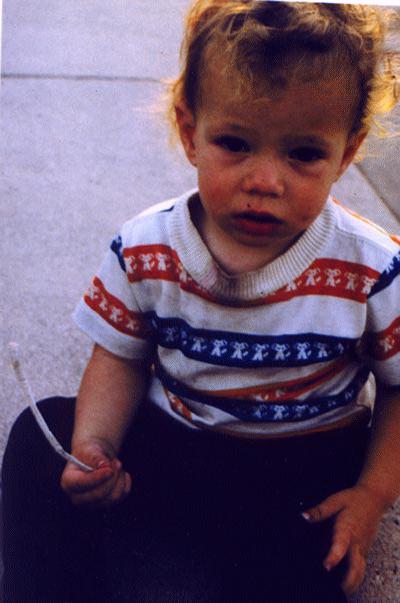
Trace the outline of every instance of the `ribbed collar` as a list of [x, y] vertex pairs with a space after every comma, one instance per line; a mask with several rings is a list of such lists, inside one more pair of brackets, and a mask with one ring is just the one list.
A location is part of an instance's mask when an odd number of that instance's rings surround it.
[[191, 191], [177, 199], [171, 216], [169, 236], [173, 246], [186, 270], [198, 284], [213, 294], [226, 300], [239, 301], [254, 301], [269, 294], [286, 285], [302, 274], [307, 268], [321, 253], [333, 232], [335, 223], [335, 208], [330, 196], [321, 213], [295, 244], [290, 247], [286, 252], [262, 268], [257, 270], [238, 275], [226, 275], [214, 260], [191, 219], [189, 208], [189, 201], [198, 191]]

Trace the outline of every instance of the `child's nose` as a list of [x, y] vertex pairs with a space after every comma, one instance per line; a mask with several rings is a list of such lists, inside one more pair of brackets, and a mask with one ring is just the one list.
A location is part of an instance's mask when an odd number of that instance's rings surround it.
[[242, 187], [245, 192], [263, 195], [270, 195], [276, 197], [281, 196], [284, 191], [284, 184], [282, 174], [280, 168], [278, 159], [270, 156], [255, 158], [247, 165], [248, 169], [243, 180]]

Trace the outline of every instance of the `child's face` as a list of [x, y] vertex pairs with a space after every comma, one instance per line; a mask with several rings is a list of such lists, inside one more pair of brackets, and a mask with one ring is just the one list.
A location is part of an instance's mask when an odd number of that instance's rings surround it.
[[[258, 268], [283, 253], [316, 218], [323, 208], [332, 185], [346, 169], [363, 138], [361, 135], [349, 143], [348, 134], [352, 103], [343, 91], [339, 78], [331, 82], [312, 84], [292, 83], [279, 97], [238, 103], [233, 101], [231, 91], [234, 84], [211, 68], [203, 84], [203, 100], [195, 118], [185, 106], [177, 107], [177, 117], [182, 140], [188, 158], [197, 169], [201, 209], [196, 224], [210, 249], [222, 265], [234, 272], [244, 265], [246, 270]], [[241, 258], [244, 262], [233, 262], [234, 257]]]

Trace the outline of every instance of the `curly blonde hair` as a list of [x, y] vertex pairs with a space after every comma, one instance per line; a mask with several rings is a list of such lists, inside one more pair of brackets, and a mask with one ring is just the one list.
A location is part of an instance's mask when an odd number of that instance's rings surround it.
[[368, 6], [313, 3], [293, 3], [262, 0], [195, 0], [190, 6], [186, 20], [185, 33], [181, 49], [181, 70], [179, 76], [168, 85], [168, 117], [173, 132], [177, 132], [175, 107], [183, 101], [195, 116], [202, 99], [202, 78], [214, 53], [223, 58], [224, 69], [236, 76], [235, 82], [236, 94], [256, 96], [269, 88], [282, 90], [293, 78], [303, 82], [332, 77], [332, 75], [347, 74], [348, 85], [353, 90], [358, 88], [349, 134], [370, 130], [372, 125], [379, 125], [375, 118], [391, 111], [398, 99], [398, 54], [384, 47], [390, 21], [396, 17], [396, 11]]

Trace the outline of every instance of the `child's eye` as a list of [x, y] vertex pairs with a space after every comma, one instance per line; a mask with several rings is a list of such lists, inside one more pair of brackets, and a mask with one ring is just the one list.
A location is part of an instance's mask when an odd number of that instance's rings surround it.
[[233, 153], [248, 152], [250, 149], [249, 145], [243, 140], [237, 137], [231, 136], [222, 136], [215, 139], [215, 144]]
[[291, 159], [294, 159], [306, 163], [310, 163], [324, 158], [324, 153], [319, 149], [312, 147], [300, 147], [295, 149], [289, 153]]

